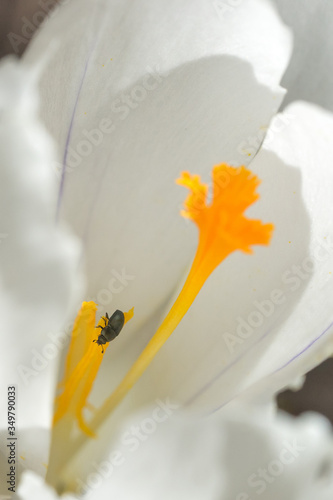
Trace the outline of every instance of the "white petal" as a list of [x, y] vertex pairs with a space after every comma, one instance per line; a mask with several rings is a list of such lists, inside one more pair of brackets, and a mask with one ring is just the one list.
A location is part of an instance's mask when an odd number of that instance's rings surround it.
[[[60, 213], [84, 241], [90, 297], [96, 299], [103, 313], [111, 307], [129, 308], [136, 306], [136, 321], [129, 325], [129, 332], [145, 322], [174, 289], [195, 245], [195, 236], [183, 239], [184, 225], [178, 213], [184, 193], [174, 185], [174, 180], [185, 167], [207, 176], [213, 164], [224, 160], [240, 163], [248, 162], [258, 148], [269, 120], [280, 104], [283, 93], [279, 83], [290, 53], [290, 36], [268, 3], [255, 1], [243, 2], [235, 12], [220, 18], [214, 5], [204, 0], [140, 1], [136, 2], [96, 2], [93, 10], [90, 2], [70, 2], [41, 31], [30, 48], [27, 59], [32, 61], [48, 45], [48, 41], [59, 34], [60, 48], [52, 58], [43, 80], [43, 112], [47, 125], [57, 139], [61, 154], [67, 165], [59, 187]], [[105, 119], [112, 120], [112, 130], [101, 132]], [[76, 19], [70, 23], [74, 11]]]
[[[262, 379], [261, 390], [274, 391], [298, 378], [332, 353], [333, 291], [333, 258], [332, 253], [333, 227], [332, 190], [333, 186], [331, 137], [333, 133], [333, 116], [319, 109], [302, 104], [294, 104], [273, 121], [266, 143], [250, 167], [262, 179], [261, 198], [248, 212], [249, 216], [272, 222], [277, 226], [270, 247], [256, 247], [254, 255], [235, 254], [228, 258], [209, 279], [180, 325], [156, 357], [133, 391], [132, 402], [145, 397], [152, 390], [150, 397], [172, 397], [188, 405], [194, 405], [209, 410], [215, 410]], [[269, 376], [278, 370], [280, 374], [273, 386]]]
[[222, 489], [223, 473], [221, 469], [221, 444], [225, 439], [216, 425], [207, 425], [190, 415], [182, 414], [177, 416], [178, 406], [162, 400], [153, 407], [148, 407], [123, 422], [113, 437], [112, 446], [109, 444], [104, 455], [88, 452], [79, 458], [76, 469], [70, 469], [62, 479], [67, 480], [69, 485], [76, 485], [76, 494], [90, 494], [92, 499], [114, 497], [120, 500], [124, 498], [134, 498], [140, 500], [144, 498], [170, 498], [170, 496], [177, 498], [219, 498], [219, 493]]
[[[90, 457], [82, 464], [83, 468], [68, 477], [76, 478], [77, 493], [87, 493], [93, 500], [112, 498], [119, 500], [131, 498], [146, 499], [221, 499], [249, 500], [263, 493], [264, 500], [279, 500], [284, 497], [290, 500], [302, 500], [314, 498], [325, 500], [333, 491], [333, 442], [330, 426], [326, 420], [316, 415], [307, 415], [297, 419], [281, 414], [269, 420], [258, 412], [254, 413], [247, 407], [239, 408], [237, 412], [228, 412], [211, 419], [200, 420], [189, 414], [169, 412], [164, 412], [160, 405], [146, 409], [125, 423], [112, 447], [104, 457], [97, 460]], [[76, 477], [77, 472], [82, 479]]]
[[[16, 417], [22, 429], [25, 425], [46, 425], [50, 420], [52, 392], [51, 379], [55, 377], [51, 368], [60, 349], [50, 337], [62, 328], [68, 315], [72, 313], [82, 283], [79, 271], [80, 247], [78, 241], [64, 228], [54, 222], [54, 202], [56, 195], [56, 185], [50, 169], [54, 156], [54, 148], [51, 140], [38, 118], [37, 70], [30, 71], [14, 59], [9, 59], [2, 62], [0, 70], [1, 81], [0, 86], [0, 156], [1, 160], [0, 181], [0, 217], [1, 247], [0, 290], [1, 302], [0, 319], [2, 336], [1, 349], [1, 399], [0, 403], [1, 427], [8, 428], [5, 407], [7, 403], [7, 387], [16, 384], [18, 412]], [[44, 361], [34, 365], [34, 359], [37, 351]]]
[[280, 414], [270, 421], [262, 417], [261, 413], [251, 413], [250, 408], [244, 407], [242, 413], [228, 412], [222, 421], [223, 429], [227, 438], [224, 450], [223, 462], [227, 486], [223, 496], [229, 499], [249, 500], [258, 496], [267, 500], [279, 500], [284, 497], [293, 500], [305, 500], [313, 498], [326, 499], [333, 493], [333, 444], [330, 423], [316, 414], [308, 414], [296, 419], [286, 415]]
[[286, 103], [301, 99], [316, 103], [333, 111], [333, 61], [332, 57], [333, 43], [332, 33], [333, 11], [333, 4], [329, 2], [314, 2], [310, 0], [300, 0], [296, 3], [289, 0], [274, 0], [283, 19], [292, 28], [295, 42], [293, 55], [288, 68], [282, 82], [288, 90]]

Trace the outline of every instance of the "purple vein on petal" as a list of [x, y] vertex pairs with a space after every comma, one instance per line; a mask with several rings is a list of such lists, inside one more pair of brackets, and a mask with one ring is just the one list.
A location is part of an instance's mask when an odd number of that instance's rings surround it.
[[272, 372], [271, 375], [272, 375], [280, 371], [286, 367], [294, 361], [303, 354], [325, 335], [333, 326], [333, 321], [323, 332], [314, 339], [304, 348], [300, 351], [293, 357], [287, 362], [279, 368]]
[[65, 149], [63, 157], [61, 177], [58, 195], [56, 214], [56, 222], [58, 221], [59, 213], [63, 194], [66, 168], [68, 152], [69, 145], [71, 138], [73, 127], [74, 120], [82, 88], [86, 75], [90, 58], [93, 50], [91, 50], [86, 60], [84, 68], [76, 98], [67, 135], [66, 140]]
[[[277, 373], [285, 368], [307, 351], [327, 333], [333, 326], [333, 322], [331, 322], [322, 333], [316, 337], [305, 347], [295, 355], [283, 365], [278, 368], [270, 373], [267, 377], [269, 377]], [[186, 401], [185, 406], [188, 406], [213, 385], [217, 379], [221, 376], [240, 360], [248, 351], [246, 351], [243, 355], [238, 357], [236, 360], [225, 368], [216, 376], [203, 387], [194, 395]], [[216, 412], [224, 407], [227, 403], [231, 401], [231, 400], [226, 401], [208, 413], [210, 415]], [[269, 332], [265, 332], [267, 333], [257, 341], [252, 347], [262, 340]]]

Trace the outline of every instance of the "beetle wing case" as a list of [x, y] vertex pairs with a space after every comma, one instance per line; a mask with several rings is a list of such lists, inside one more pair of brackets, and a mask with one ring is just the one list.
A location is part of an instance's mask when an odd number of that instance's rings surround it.
[[109, 320], [108, 326], [114, 331], [116, 337], [118, 335], [122, 329], [124, 325], [125, 319], [124, 313], [120, 310], [116, 310], [112, 315]]

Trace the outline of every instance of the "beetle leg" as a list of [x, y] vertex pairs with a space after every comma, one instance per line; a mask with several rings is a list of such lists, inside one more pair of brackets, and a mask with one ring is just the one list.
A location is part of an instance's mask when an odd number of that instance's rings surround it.
[[100, 325], [98, 325], [94, 328], [99, 328], [103, 329], [104, 327]]
[[109, 320], [109, 317], [107, 311], [105, 315], [108, 320]]

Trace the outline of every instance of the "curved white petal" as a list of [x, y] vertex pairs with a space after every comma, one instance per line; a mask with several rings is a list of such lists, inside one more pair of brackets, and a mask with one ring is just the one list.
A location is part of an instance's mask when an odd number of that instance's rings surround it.
[[48, 425], [50, 417], [54, 377], [54, 359], [61, 349], [54, 336], [63, 327], [77, 300], [82, 282], [79, 270], [80, 248], [79, 242], [64, 228], [54, 223], [54, 202], [56, 195], [55, 181], [49, 168], [54, 158], [54, 149], [51, 139], [38, 120], [37, 69], [29, 70], [14, 59], [2, 60], [0, 71], [0, 154], [1, 161], [0, 178], [0, 268], [1, 386], [0, 411], [2, 428], [7, 428], [7, 387], [16, 385], [16, 418], [22, 428], [26, 425]]
[[325, 1], [314, 2], [310, 0], [300, 0], [294, 3], [287, 0], [275, 0], [278, 10], [284, 21], [293, 30], [294, 38], [294, 51], [288, 68], [282, 82], [288, 90], [288, 94], [286, 98], [286, 104], [299, 99], [310, 101], [333, 111], [333, 62], [332, 58], [333, 42], [332, 33], [333, 11], [333, 3]]
[[290, 54], [290, 37], [269, 3], [254, 1], [244, 2], [234, 11], [222, 17], [215, 4], [204, 0], [158, 1], [140, 0], [136, 2], [94, 2], [72, 2], [59, 10], [37, 36], [26, 56], [28, 61], [34, 60], [53, 38], [60, 44], [45, 73], [42, 86], [44, 119], [57, 141], [66, 169], [59, 165], [59, 213], [84, 241], [90, 297], [96, 299], [103, 313], [115, 307], [125, 308], [136, 307], [136, 319], [128, 327], [129, 331], [138, 329], [174, 289], [195, 247], [195, 237], [183, 239], [184, 225], [177, 212], [184, 195], [173, 183], [181, 170], [189, 168], [206, 176], [214, 163], [225, 161], [247, 163], [258, 149], [268, 123], [281, 102], [283, 91], [278, 85]]
[[93, 499], [111, 497], [115, 496], [121, 500], [127, 498], [135, 498], [139, 500], [158, 498], [162, 500], [171, 498], [180, 499], [188, 498], [195, 499], [218, 499], [223, 489], [224, 476], [221, 459], [221, 445], [225, 439], [216, 425], [206, 425], [202, 422], [198, 421], [189, 415], [183, 415], [178, 418], [171, 418], [160, 408], [156, 409], [152, 407], [136, 415], [132, 419], [125, 423], [115, 443], [106, 459], [110, 458], [112, 470], [107, 468], [108, 460], [96, 462], [94, 478], [90, 462], [90, 473], [85, 477], [80, 485], [81, 492], [89, 491]]
[[[333, 292], [332, 276], [333, 270], [332, 244], [333, 240], [332, 175], [332, 156], [331, 139], [333, 132], [333, 118], [328, 112], [303, 104], [294, 104], [274, 120], [266, 143], [249, 167], [262, 179], [261, 198], [248, 212], [249, 216], [258, 217], [277, 226], [270, 247], [255, 248], [254, 255], [236, 254], [227, 259], [209, 279], [180, 325], [155, 358], [152, 364], [132, 392], [131, 403], [146, 397], [172, 397], [184, 403], [213, 411], [262, 379], [261, 389], [273, 392], [302, 375], [332, 352]], [[274, 386], [269, 376], [276, 372], [281, 374]]]
[[227, 412], [222, 421], [222, 427], [226, 437], [226, 444], [223, 450], [223, 460], [226, 479], [225, 498], [241, 500], [249, 500], [258, 496], [267, 500], [278, 500], [282, 498], [287, 498], [291, 500], [305, 500], [313, 498], [324, 500], [329, 499], [333, 491], [333, 445], [331, 429], [328, 421], [315, 414], [307, 414], [295, 419], [283, 414], [279, 414], [271, 420], [264, 419], [260, 412], [252, 413], [248, 407], [240, 408], [240, 412]]
[[113, 445], [103, 457], [88, 456], [77, 471], [72, 471], [67, 478], [76, 488], [76, 493], [88, 494], [93, 500], [108, 498], [127, 499], [199, 499], [224, 499], [249, 500], [259, 495], [266, 500], [279, 500], [284, 497], [290, 500], [304, 500], [315, 498], [326, 500], [333, 491], [333, 443], [331, 430], [328, 421], [317, 415], [309, 414], [296, 419], [282, 414], [269, 419], [259, 412], [253, 412], [247, 406], [209, 419], [198, 419], [187, 413], [166, 413], [158, 406], [147, 408], [125, 423]]

